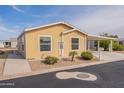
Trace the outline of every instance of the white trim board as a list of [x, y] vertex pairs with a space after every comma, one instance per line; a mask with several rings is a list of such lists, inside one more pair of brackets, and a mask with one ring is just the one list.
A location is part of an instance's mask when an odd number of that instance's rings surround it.
[[81, 34], [88, 35], [83, 33], [85, 32], [83, 32], [78, 29], [74, 28], [74, 29], [64, 31], [64, 32], [61, 33], [64, 34], [65, 34], [76, 31], [76, 32], [80, 32]]

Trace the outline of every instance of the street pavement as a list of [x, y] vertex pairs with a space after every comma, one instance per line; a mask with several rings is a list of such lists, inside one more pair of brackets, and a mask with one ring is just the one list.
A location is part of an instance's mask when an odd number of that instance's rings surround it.
[[74, 78], [62, 80], [57, 78], [56, 75], [57, 72], [55, 72], [44, 74], [37, 75], [31, 76], [20, 78], [9, 80], [0, 81], [0, 87], [6, 87], [23, 88], [123, 88], [124, 86], [124, 61], [122, 62], [115, 62], [103, 64], [91, 66], [80, 68], [68, 70], [65, 70], [69, 72], [74, 72], [76, 71], [81, 72], [85, 72], [93, 74], [97, 76], [97, 80], [95, 81], [86, 81], [75, 79]]

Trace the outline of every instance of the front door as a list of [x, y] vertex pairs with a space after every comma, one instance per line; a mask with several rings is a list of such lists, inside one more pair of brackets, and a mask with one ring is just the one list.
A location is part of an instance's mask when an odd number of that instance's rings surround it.
[[58, 53], [59, 57], [62, 57], [63, 55], [63, 42], [58, 42]]

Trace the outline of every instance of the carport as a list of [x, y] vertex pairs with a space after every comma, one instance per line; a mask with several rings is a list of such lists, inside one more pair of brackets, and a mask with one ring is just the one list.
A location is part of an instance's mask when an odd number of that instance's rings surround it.
[[[89, 35], [87, 36], [87, 50], [93, 50], [91, 49], [91, 46], [94, 46], [95, 41], [97, 41], [99, 43], [97, 44], [97, 49], [95, 51], [92, 51], [94, 55], [95, 56], [99, 58], [99, 60], [104, 60], [105, 59], [106, 60], [112, 61], [112, 60], [122, 59], [118, 57], [118, 54], [114, 53], [112, 51], [113, 51], [113, 46], [112, 45], [113, 45], [113, 41], [116, 40], [116, 38], [110, 38], [111, 37], [97, 36], [97, 35]], [[100, 48], [100, 41], [102, 41], [102, 40], [110, 40], [110, 44], [109, 44], [109, 52], [106, 52], [105, 51], [101, 53], [101, 48]], [[112, 52], [114, 55], [116, 55], [115, 59], [113, 59], [111, 56]], [[91, 43], [92, 40], [92, 43]], [[120, 56], [120, 55], [119, 55]], [[117, 57], [117, 58], [116, 57]], [[111, 58], [112, 58], [112, 59]]]
[[[94, 46], [94, 42], [97, 41], [98, 42], [97, 47], [97, 51], [101, 50], [100, 49], [100, 41], [105, 40], [110, 40], [109, 49], [110, 53], [111, 52], [113, 51], [112, 46], [112, 44], [115, 39], [115, 38], [106, 37], [102, 36], [94, 35], [88, 35], [87, 38], [87, 50], [91, 50], [91, 47]], [[91, 43], [91, 41], [92, 41], [92, 42]]]

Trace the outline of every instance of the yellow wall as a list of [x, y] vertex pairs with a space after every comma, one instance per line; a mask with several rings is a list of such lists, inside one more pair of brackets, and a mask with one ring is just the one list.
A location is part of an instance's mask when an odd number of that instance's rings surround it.
[[[25, 55], [26, 59], [30, 59], [34, 58], [39, 59], [45, 58], [47, 56], [54, 56], [58, 57], [59, 53], [58, 42], [62, 41], [61, 40], [61, 35], [60, 37], [61, 32], [66, 31], [71, 29], [73, 29], [65, 25], [60, 24], [62, 25], [58, 25], [44, 28], [38, 29], [34, 31], [33, 30], [25, 33], [25, 40], [26, 48], [25, 52], [26, 56]], [[85, 39], [83, 38], [87, 37], [79, 32], [74, 31], [74, 32], [69, 33], [64, 35], [63, 39], [64, 41], [64, 57], [68, 57], [70, 50], [71, 52], [71, 46], [70, 48], [71, 41], [70, 41], [72, 36], [76, 36], [80, 38], [80, 50], [78, 51], [79, 53], [83, 51], [84, 51], [84, 41]], [[42, 52], [41, 53], [39, 44], [40, 40], [40, 35], [50, 35], [52, 38], [52, 51], [50, 52]]]
[[[77, 51], [78, 55], [80, 55], [82, 51], [85, 51], [85, 45], [86, 35], [84, 35], [77, 31], [73, 31], [75, 32], [71, 32], [64, 35], [64, 55], [65, 57], [69, 56], [69, 52], [72, 51]], [[72, 37], [79, 38], [79, 50], [71, 50], [71, 38], [74, 38]]]

